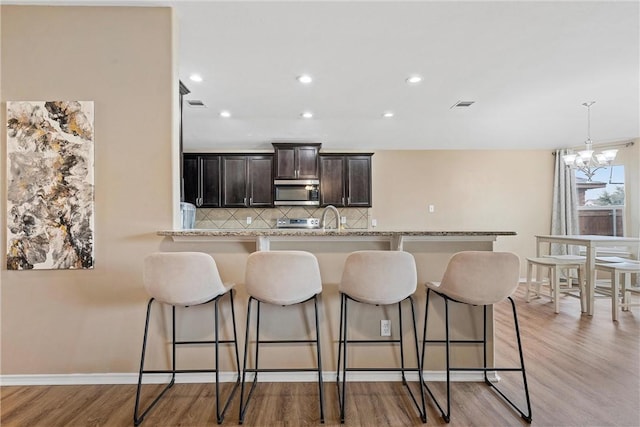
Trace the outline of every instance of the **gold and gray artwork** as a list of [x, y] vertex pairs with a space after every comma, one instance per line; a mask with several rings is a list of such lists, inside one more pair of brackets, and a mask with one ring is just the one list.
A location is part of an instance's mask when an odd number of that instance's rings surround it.
[[92, 101], [9, 101], [7, 105], [7, 210], [7, 268], [11, 270], [46, 269], [86, 269], [94, 267], [94, 109]]

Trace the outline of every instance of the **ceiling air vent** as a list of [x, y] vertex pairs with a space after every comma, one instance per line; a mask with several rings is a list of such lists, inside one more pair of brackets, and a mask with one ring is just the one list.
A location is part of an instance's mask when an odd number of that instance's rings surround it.
[[187, 100], [187, 104], [191, 107], [198, 108], [206, 108], [206, 105], [200, 100]]
[[475, 103], [475, 101], [457, 101], [455, 104], [450, 107], [450, 109], [457, 108], [468, 107]]

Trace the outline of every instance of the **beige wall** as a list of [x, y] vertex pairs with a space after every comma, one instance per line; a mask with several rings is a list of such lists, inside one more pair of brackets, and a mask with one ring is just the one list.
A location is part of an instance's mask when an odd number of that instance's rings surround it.
[[[8, 271], [1, 266], [1, 374], [47, 374], [136, 372], [138, 362], [146, 300], [140, 273], [143, 256], [152, 251], [200, 250], [214, 254], [224, 279], [238, 282], [238, 329], [242, 331], [246, 301], [242, 286], [244, 262], [253, 245], [244, 244], [184, 244], [154, 236], [157, 230], [173, 228], [176, 196], [174, 127], [177, 89], [174, 59], [171, 10], [164, 8], [24, 7], [4, 6], [0, 9], [2, 38], [1, 77], [2, 124], [7, 100], [94, 100], [96, 117], [95, 176], [95, 240], [96, 268], [88, 271]], [[514, 230], [518, 236], [498, 238], [495, 249], [514, 251], [522, 257], [534, 254], [534, 234], [549, 232], [553, 157], [549, 151], [378, 151], [373, 158], [373, 207], [370, 214], [378, 221], [378, 228], [448, 230]], [[338, 306], [336, 284], [349, 246], [315, 244], [308, 248], [318, 255], [327, 292], [323, 293], [322, 316], [325, 370], [335, 369]], [[410, 245], [418, 260], [420, 281], [439, 278], [448, 254], [460, 248], [456, 244], [438, 248]], [[180, 311], [181, 331], [196, 339], [205, 335], [208, 322], [204, 308]], [[362, 309], [355, 326], [375, 335], [380, 317], [395, 318], [393, 313]], [[296, 308], [265, 323], [269, 335], [281, 333], [284, 325], [295, 328], [302, 311]], [[300, 361], [289, 352], [279, 351], [264, 361], [291, 365]], [[5, 188], [0, 207], [3, 264], [6, 256]], [[6, 131], [1, 133], [0, 158], [6, 159]], [[638, 183], [638, 145], [634, 146], [635, 176]], [[154, 321], [156, 344], [164, 323]], [[162, 360], [167, 352], [152, 351], [151, 359]], [[191, 350], [181, 360], [201, 360]], [[427, 212], [428, 203], [436, 206], [433, 215]], [[635, 217], [640, 193], [636, 186]], [[424, 303], [424, 293], [420, 290], [418, 303]], [[373, 362], [370, 351], [361, 355]], [[0, 166], [4, 184], [5, 161]], [[385, 352], [374, 353], [385, 359]]]
[[[134, 371], [138, 356], [146, 295], [139, 278], [142, 256], [156, 249], [160, 241], [154, 231], [172, 227], [172, 158], [173, 106], [177, 104], [177, 80], [174, 74], [172, 28], [172, 12], [169, 8], [39, 7], [1, 6], [1, 122], [5, 124], [6, 100], [93, 100], [95, 105], [95, 269], [84, 271], [7, 271], [4, 264], [6, 259], [6, 212], [5, 159], [0, 163], [2, 190], [0, 213], [2, 217], [1, 354], [1, 374], [113, 372]], [[1, 158], [6, 159], [6, 132], [3, 128], [1, 135]]]
[[[377, 220], [378, 228], [404, 229], [408, 227], [429, 230], [487, 230], [514, 231], [519, 234], [515, 237], [502, 237], [498, 239], [495, 249], [513, 251], [522, 256], [535, 254], [535, 234], [550, 232], [551, 194], [554, 158], [548, 150], [521, 151], [471, 151], [435, 150], [431, 151], [379, 151], [373, 157], [373, 206], [370, 217]], [[435, 212], [430, 214], [427, 209], [430, 204], [434, 204]]]

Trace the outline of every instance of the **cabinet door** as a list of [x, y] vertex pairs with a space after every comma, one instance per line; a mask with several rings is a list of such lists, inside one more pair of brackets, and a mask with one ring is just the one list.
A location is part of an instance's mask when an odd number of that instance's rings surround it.
[[201, 186], [202, 190], [201, 197], [202, 207], [220, 207], [220, 160], [219, 156], [210, 155], [212, 156], [202, 156], [200, 164], [201, 168]]
[[183, 169], [182, 171], [183, 175], [182, 180], [184, 201], [198, 206], [200, 194], [199, 187], [199, 179], [198, 156], [183, 155]]
[[328, 205], [341, 206], [345, 206], [345, 177], [344, 173], [345, 167], [345, 158], [342, 156], [320, 156], [320, 203], [324, 206]]
[[273, 206], [273, 180], [272, 176], [273, 166], [273, 158], [270, 156], [248, 156], [249, 194], [248, 206], [257, 207], [268, 207]]
[[223, 199], [223, 207], [245, 207], [247, 204], [246, 196], [247, 192], [247, 173], [246, 166], [247, 164], [245, 156], [224, 156], [222, 161], [223, 185], [222, 195]]
[[213, 155], [198, 155], [186, 154], [183, 158], [183, 187], [184, 201], [193, 204], [197, 207], [220, 207], [220, 163], [219, 156]]
[[297, 147], [297, 179], [318, 179], [318, 147]]
[[347, 189], [346, 193], [347, 197], [347, 206], [360, 207], [371, 207], [371, 156], [346, 156], [347, 168], [347, 177], [346, 181]]
[[296, 148], [292, 147], [276, 147], [275, 151], [276, 167], [276, 179], [293, 179], [297, 178], [296, 173]]

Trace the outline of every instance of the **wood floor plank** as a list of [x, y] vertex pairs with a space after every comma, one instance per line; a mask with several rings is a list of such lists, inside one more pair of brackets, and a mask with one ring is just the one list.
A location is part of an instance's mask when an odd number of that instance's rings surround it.
[[[552, 304], [542, 299], [525, 303], [523, 289], [518, 289], [516, 297], [532, 404], [534, 426], [640, 426], [640, 310], [621, 313], [619, 322], [611, 322], [610, 301], [597, 299], [593, 318], [579, 313], [579, 300], [563, 297], [560, 314], [554, 314]], [[33, 386], [0, 388], [0, 424], [4, 427], [116, 427], [133, 425], [134, 385], [90, 385], [86, 386]], [[258, 383], [245, 420], [244, 426], [296, 426], [319, 425], [318, 390], [316, 383]], [[348, 383], [346, 426], [418, 426], [422, 424], [401, 383], [367, 383]], [[142, 426], [193, 426], [216, 425], [214, 384], [176, 384], [149, 414]], [[454, 383], [452, 387], [452, 413], [450, 426], [519, 426], [527, 424], [482, 383]], [[509, 305], [500, 305], [495, 308], [496, 360], [501, 364], [516, 365], [517, 357]], [[340, 426], [335, 382], [325, 383], [325, 426]], [[511, 373], [501, 374], [500, 386], [516, 395], [519, 402], [524, 403], [518, 375]], [[239, 399], [236, 394], [223, 425], [238, 426]], [[432, 403], [428, 400], [427, 425], [446, 425]], [[438, 393], [444, 393], [443, 384], [433, 384]], [[223, 384], [223, 396], [231, 389], [231, 384]], [[145, 392], [152, 393], [160, 387], [149, 386]]]

